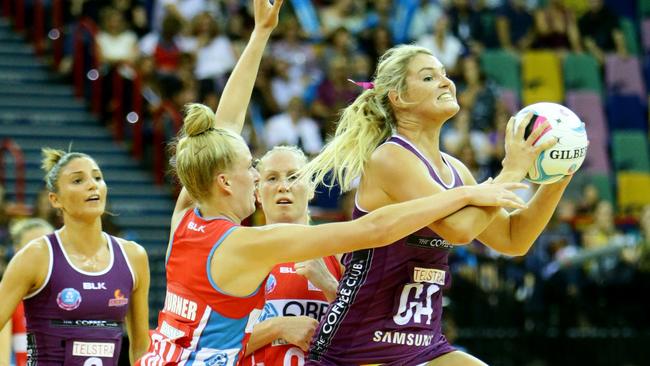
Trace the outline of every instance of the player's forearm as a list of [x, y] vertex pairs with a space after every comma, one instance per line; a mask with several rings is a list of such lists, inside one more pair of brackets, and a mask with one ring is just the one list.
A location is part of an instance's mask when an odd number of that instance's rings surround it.
[[5, 326], [1, 328], [0, 333], [0, 365], [9, 365], [11, 353], [11, 323], [8, 322]]
[[134, 318], [132, 314], [127, 314], [126, 325], [127, 323], [127, 332], [129, 340], [129, 357], [131, 364], [133, 364], [146, 353], [149, 346], [149, 335], [147, 319], [148, 319], [148, 312], [143, 319], [139, 314], [143, 324], [134, 324], [133, 320]]
[[129, 341], [134, 343], [130, 343], [129, 350], [129, 355], [130, 361], [132, 365], [145, 354], [148, 348], [149, 340], [148, 334], [142, 336], [147, 341], [142, 341], [135, 339]]
[[502, 208], [498, 207], [486, 207], [468, 206], [443, 219], [436, 222], [429, 226], [437, 234], [452, 244], [462, 245], [472, 241], [489, 226], [492, 221], [496, 216], [497, 212]]
[[235, 67], [225, 87], [218, 107], [216, 113], [217, 126], [225, 126], [239, 133], [241, 132], [257, 74], [264, 50], [270, 36], [270, 32], [254, 30], [252, 34], [250, 40]]
[[257, 350], [271, 343], [280, 337], [280, 329], [277, 322], [280, 321], [281, 317], [276, 317], [265, 320], [259, 323], [254, 326], [248, 343], [246, 349], [246, 356], [248, 356]]
[[514, 211], [510, 216], [510, 241], [511, 245], [515, 251], [521, 254], [525, 254], [530, 248], [549, 222], [563, 194], [572, 177], [566, 177], [560, 182], [553, 184], [541, 186], [529, 203], [528, 209]]
[[320, 288], [323, 293], [325, 296], [328, 302], [333, 302], [336, 298], [336, 294], [338, 286], [338, 282], [335, 277], [330, 275], [328, 279], [324, 285]]
[[[468, 206], [432, 224], [430, 228], [443, 238], [453, 244], [465, 244], [472, 241], [484, 231], [492, 222], [501, 208], [499, 207], [486, 207]], [[494, 183], [519, 182], [523, 179], [522, 175], [516, 172], [505, 169], [494, 179]]]
[[361, 234], [369, 243], [369, 247], [376, 246], [376, 242], [389, 244], [426, 226], [428, 222], [436, 222], [463, 208], [470, 202], [469, 191], [464, 187], [459, 187], [431, 196], [382, 207], [359, 219], [371, 222]]

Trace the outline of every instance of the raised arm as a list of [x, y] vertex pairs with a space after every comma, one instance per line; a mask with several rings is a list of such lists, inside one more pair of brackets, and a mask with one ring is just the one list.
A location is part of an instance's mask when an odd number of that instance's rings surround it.
[[[549, 126], [547, 121], [532, 131], [528, 138], [524, 138], [526, 128], [533, 116], [530, 112], [524, 121], [515, 130], [514, 123], [514, 117], [509, 120], [506, 129], [505, 147], [506, 155], [503, 161], [503, 171], [495, 178], [495, 182], [520, 182], [525, 176], [527, 171], [533, 163], [535, 158], [543, 151], [553, 146], [557, 141], [553, 139], [537, 146], [533, 144]], [[488, 228], [497, 215], [504, 216], [506, 212], [498, 208], [486, 208], [468, 207], [432, 225], [432, 229], [445, 238], [454, 243], [466, 243], [476, 238]], [[456, 161], [456, 167], [463, 174], [464, 184], [476, 184], [474, 179], [462, 163]], [[508, 233], [502, 232], [500, 234], [505, 235]]]
[[[255, 27], [248, 43], [237, 63], [227, 82], [217, 109], [215, 119], [215, 127], [226, 128], [240, 134], [243, 127], [248, 106], [263, 53], [271, 33], [277, 24], [279, 11], [284, 0], [277, 0], [272, 4], [267, 0], [254, 0]], [[172, 220], [172, 232], [179, 217], [193, 204], [193, 200], [189, 195], [187, 190], [183, 187], [177, 199]]]
[[[541, 151], [549, 148], [555, 144], [556, 140], [551, 140], [544, 144], [533, 146], [534, 142], [548, 126], [548, 121], [536, 128], [527, 139], [524, 138], [525, 130], [533, 115], [529, 113], [525, 123], [521, 123], [515, 131], [514, 124], [514, 118], [510, 119], [507, 125], [505, 143], [506, 155], [503, 161], [503, 170], [495, 179], [495, 183], [510, 182], [520, 182], [525, 176], [527, 171]], [[506, 212], [496, 207], [467, 207], [437, 222], [430, 226], [435, 232], [451, 242], [459, 244], [467, 243], [476, 238], [487, 228], [498, 215], [502, 215]], [[462, 163], [454, 160], [456, 168], [460, 171], [465, 184], [476, 184], [474, 179]]]
[[[508, 255], [522, 255], [526, 253], [549, 221], [570, 179], [567, 178], [557, 183], [540, 187], [526, 209], [519, 209], [509, 213], [501, 207], [488, 207], [468, 206], [438, 221], [431, 223], [428, 227], [452, 244], [463, 244], [478, 239], [498, 252]], [[394, 202], [407, 200], [441, 192], [442, 188], [431, 180], [424, 165], [411, 154], [402, 149], [387, 144], [381, 147], [371, 160], [367, 175], [369, 181], [386, 183], [376, 189], [370, 190], [370, 201], [376, 202], [386, 200]], [[451, 158], [451, 162], [458, 171], [465, 185], [475, 185], [476, 182], [467, 168], [457, 160]], [[360, 202], [365, 209], [372, 210], [377, 209], [363, 201], [360, 197]], [[388, 195], [388, 198], [376, 197], [378, 195]], [[505, 179], [503, 173], [500, 179]], [[518, 179], [513, 174], [512, 179]]]
[[175, 205], [173, 214], [172, 219], [172, 234], [176, 224], [180, 219], [180, 218], [185, 211], [193, 205], [194, 201], [185, 187], [182, 187], [181, 192], [180, 192]]
[[528, 208], [513, 211], [509, 213], [505, 210], [501, 209], [496, 213], [495, 217], [486, 228], [478, 237], [481, 242], [500, 253], [513, 256], [525, 255], [544, 229], [551, 218], [562, 196], [572, 177], [569, 176], [554, 184], [544, 185], [539, 188], [528, 204]]
[[[523, 202], [510, 190], [525, 187], [517, 183], [487, 184], [478, 186], [457, 188], [431, 196], [383, 207], [353, 221], [326, 224], [313, 226], [280, 224], [254, 228], [242, 227], [234, 231], [223, 242], [211, 259], [211, 274], [218, 287], [228, 293], [238, 296], [247, 296], [256, 289], [274, 265], [279, 263], [317, 258], [340, 253], [388, 245], [458, 210], [468, 204], [484, 205], [495, 205], [518, 208], [524, 207]], [[241, 267], [250, 269], [241, 272]]]
[[271, 33], [278, 23], [278, 16], [283, 0], [275, 0], [273, 4], [266, 0], [254, 0], [254, 8], [255, 26], [250, 39], [227, 82], [216, 112], [216, 127], [227, 128], [239, 134], [243, 127], [248, 106], [263, 53]]

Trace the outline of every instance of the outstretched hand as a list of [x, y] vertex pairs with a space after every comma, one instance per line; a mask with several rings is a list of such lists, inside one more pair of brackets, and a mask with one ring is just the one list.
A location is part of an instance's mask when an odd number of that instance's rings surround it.
[[255, 29], [261, 31], [270, 32], [277, 26], [279, 17], [279, 12], [284, 0], [254, 0], [254, 11]]
[[550, 123], [547, 121], [536, 127], [526, 139], [525, 134], [526, 129], [533, 117], [533, 113], [529, 112], [515, 130], [515, 118], [511, 117], [506, 126], [505, 147], [505, 156], [502, 163], [504, 169], [515, 172], [523, 178], [541, 152], [553, 146], [557, 143], [557, 139], [552, 139], [537, 145], [535, 143], [550, 127]]

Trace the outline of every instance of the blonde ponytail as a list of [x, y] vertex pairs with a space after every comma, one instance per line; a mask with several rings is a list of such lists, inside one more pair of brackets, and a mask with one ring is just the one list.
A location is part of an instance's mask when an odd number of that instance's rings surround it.
[[[365, 166], [375, 149], [393, 133], [396, 127], [396, 122], [388, 96], [389, 91], [396, 91], [398, 99], [403, 100], [402, 96], [406, 91], [406, 85], [407, 67], [412, 58], [419, 54], [431, 55], [430, 51], [421, 47], [410, 45], [400, 45], [389, 50], [380, 58], [374, 81], [374, 88], [364, 91], [351, 105], [344, 109], [337, 125], [335, 135], [331, 141], [326, 144], [321, 153], [305, 166], [300, 172], [301, 176], [311, 177], [315, 184], [323, 184], [330, 187], [337, 181], [340, 185], [343, 191], [348, 191], [351, 187], [353, 180], [363, 174]], [[331, 172], [331, 178], [326, 181], [326, 176]]]

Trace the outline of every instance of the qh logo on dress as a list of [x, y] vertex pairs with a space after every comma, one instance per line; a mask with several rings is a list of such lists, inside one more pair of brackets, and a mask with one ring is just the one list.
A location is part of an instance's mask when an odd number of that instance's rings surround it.
[[79, 291], [73, 288], [66, 288], [57, 294], [57, 305], [62, 309], [67, 311], [71, 311], [76, 309], [79, 307], [82, 300], [81, 293], [80, 295]]
[[114, 293], [114, 298], [110, 299], [109, 298], [108, 306], [111, 307], [119, 307], [127, 305], [129, 300], [122, 294], [120, 289], [116, 289]]

